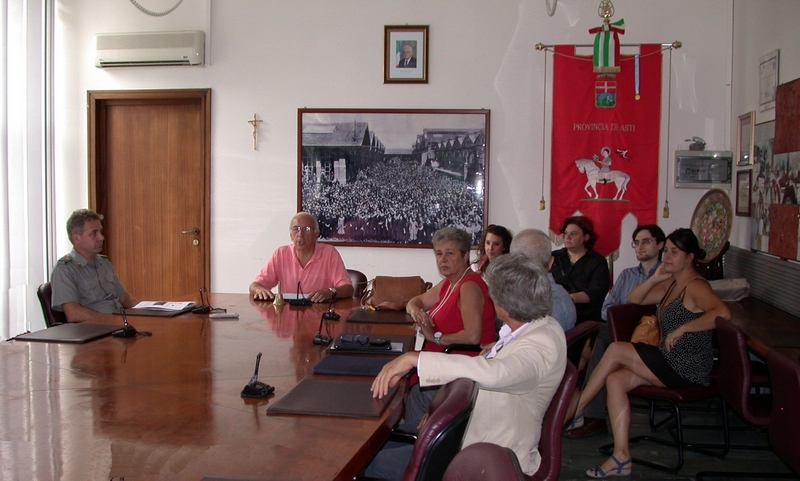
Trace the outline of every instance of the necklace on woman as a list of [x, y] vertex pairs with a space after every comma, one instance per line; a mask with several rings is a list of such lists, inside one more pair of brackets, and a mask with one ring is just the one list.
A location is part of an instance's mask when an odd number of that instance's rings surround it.
[[436, 313], [445, 305], [449, 298], [463, 279], [467, 273], [467, 272], [471, 270], [469, 266], [468, 266], [463, 273], [459, 279], [456, 283], [450, 285], [445, 295], [439, 303], [433, 310], [429, 311], [429, 317], [433, 318]]

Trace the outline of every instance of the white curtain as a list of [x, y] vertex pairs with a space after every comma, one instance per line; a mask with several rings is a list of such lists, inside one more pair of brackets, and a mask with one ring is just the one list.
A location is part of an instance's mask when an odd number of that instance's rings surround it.
[[50, 111], [47, 93], [48, 76], [47, 27], [53, 23], [46, 20], [51, 13], [52, 0], [0, 0], [0, 40], [2, 44], [0, 71], [0, 189], [0, 299], [0, 339], [7, 339], [28, 330], [37, 330], [44, 327], [43, 317], [35, 290], [47, 277], [48, 214], [45, 166], [49, 164], [47, 149], [47, 120]]

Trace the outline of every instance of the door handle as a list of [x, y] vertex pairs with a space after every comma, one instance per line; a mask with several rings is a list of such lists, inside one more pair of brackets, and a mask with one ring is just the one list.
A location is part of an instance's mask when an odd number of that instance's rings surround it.
[[190, 230], [186, 230], [182, 231], [182, 234], [186, 234], [199, 235], [199, 233], [200, 233], [198, 228], [194, 228]]

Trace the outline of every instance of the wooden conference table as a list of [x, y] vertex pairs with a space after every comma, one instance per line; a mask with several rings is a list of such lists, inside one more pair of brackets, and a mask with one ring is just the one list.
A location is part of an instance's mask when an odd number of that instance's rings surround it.
[[[211, 305], [239, 313], [239, 319], [210, 320], [207, 315], [185, 314], [170, 318], [129, 316], [130, 323], [140, 331], [152, 331], [152, 337], [118, 338], [107, 337], [81, 345], [16, 341], [0, 343], [0, 479], [119, 480], [171, 480], [234, 479], [259, 480], [308, 480], [351, 479], [380, 447], [400, 415], [403, 388], [399, 389], [379, 419], [264, 414], [268, 408], [304, 378], [312, 377], [312, 367], [326, 355], [324, 347], [311, 343], [327, 304], [303, 308], [285, 306], [279, 311], [270, 303], [254, 303], [244, 294], [211, 294]], [[342, 320], [327, 322], [331, 338], [341, 333], [413, 335], [412, 325], [345, 322], [355, 303], [347, 298], [334, 305]], [[252, 376], [257, 352], [262, 352], [259, 380], [275, 387], [275, 395], [261, 399], [242, 398], [239, 393]]]
[[774, 349], [795, 362], [800, 362], [800, 319], [753, 297], [749, 297], [736, 302], [725, 302], [731, 312], [731, 321], [740, 327], [748, 337], [748, 347], [764, 358], [768, 350]]

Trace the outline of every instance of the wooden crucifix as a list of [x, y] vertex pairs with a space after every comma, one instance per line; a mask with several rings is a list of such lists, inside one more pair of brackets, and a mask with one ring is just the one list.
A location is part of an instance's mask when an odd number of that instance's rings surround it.
[[263, 122], [263, 120], [257, 119], [257, 114], [254, 114], [253, 119], [248, 121], [253, 127], [253, 150], [257, 150], [257, 132], [258, 124], [262, 122]]

